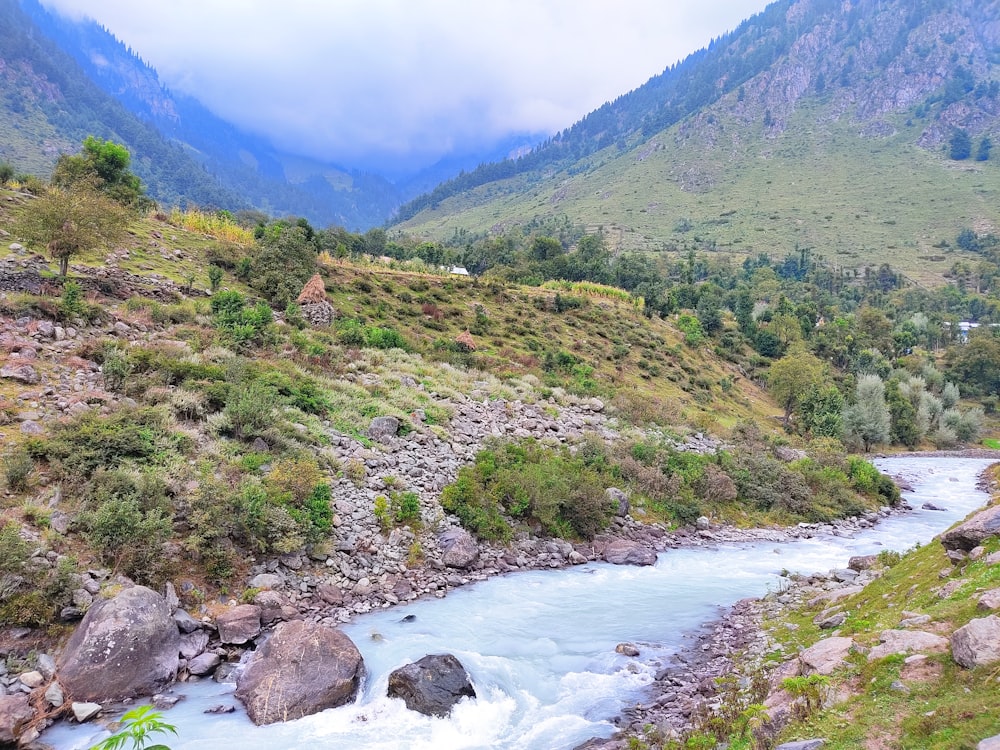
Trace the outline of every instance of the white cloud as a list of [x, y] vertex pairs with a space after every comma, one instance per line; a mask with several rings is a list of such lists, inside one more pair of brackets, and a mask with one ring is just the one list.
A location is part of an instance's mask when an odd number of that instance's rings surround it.
[[764, 0], [512, 0], [489, 2], [462, 0], [282, 0], [174, 0], [168, 4], [137, 3], [132, 0], [43, 0], [49, 8], [96, 19], [157, 69], [168, 88], [195, 96], [220, 116], [273, 139], [278, 146], [294, 152], [349, 163], [380, 157], [434, 159], [450, 148], [487, 143], [512, 132], [552, 133], [567, 127], [593, 109], [639, 85], [764, 7]]

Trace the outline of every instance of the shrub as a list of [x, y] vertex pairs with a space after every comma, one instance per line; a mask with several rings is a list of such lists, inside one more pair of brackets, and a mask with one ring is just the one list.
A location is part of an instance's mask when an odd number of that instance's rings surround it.
[[16, 447], [4, 454], [2, 464], [4, 476], [8, 489], [14, 492], [21, 492], [27, 489], [31, 473], [34, 467], [34, 462], [26, 449], [22, 447]]
[[255, 379], [230, 388], [223, 413], [227, 417], [231, 429], [236, 438], [245, 439], [257, 436], [273, 423], [273, 413], [277, 403], [276, 393], [269, 387]]
[[411, 491], [404, 492], [395, 492], [392, 496], [392, 504], [393, 516], [396, 522], [403, 524], [415, 524], [419, 522], [420, 518], [420, 505], [418, 493]]
[[125, 385], [132, 370], [132, 365], [128, 353], [119, 347], [113, 346], [105, 347], [101, 369], [105, 387], [109, 390], [115, 392], [123, 392]]
[[370, 347], [380, 349], [388, 349], [397, 348], [407, 350], [406, 342], [398, 332], [391, 328], [374, 326], [366, 329], [365, 334], [366, 344]]
[[114, 565], [117, 570], [140, 582], [154, 583], [161, 566], [160, 544], [167, 539], [171, 530], [171, 520], [158, 508], [143, 510], [138, 499], [130, 496], [113, 495], [100, 504], [94, 512], [85, 515], [83, 522], [86, 528], [85, 536], [105, 563]]

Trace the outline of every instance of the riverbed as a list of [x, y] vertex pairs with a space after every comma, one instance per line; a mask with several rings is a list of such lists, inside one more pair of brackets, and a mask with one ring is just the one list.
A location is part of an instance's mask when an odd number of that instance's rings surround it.
[[[913, 489], [903, 495], [915, 510], [894, 515], [850, 537], [830, 532], [788, 542], [763, 542], [670, 550], [659, 555], [655, 567], [632, 567], [593, 563], [561, 570], [514, 573], [462, 588], [441, 599], [427, 599], [358, 618], [343, 627], [363, 654], [369, 676], [355, 703], [292, 722], [259, 728], [251, 724], [232, 695], [233, 686], [206, 681], [177, 687], [186, 697], [164, 717], [178, 728], [178, 736], [161, 738], [174, 750], [238, 747], [242, 750], [281, 750], [306, 747], [345, 750], [567, 750], [594, 736], [610, 736], [616, 729], [609, 719], [638, 700], [666, 658], [684, 648], [692, 632], [742, 597], [759, 596], [783, 585], [782, 574], [822, 571], [845, 566], [849, 557], [889, 549], [901, 552], [925, 542], [989, 500], [976, 481], [992, 459], [903, 457], [876, 460], [879, 469], [904, 478]], [[478, 698], [461, 702], [448, 718], [428, 718], [406, 710], [401, 700], [385, 698], [389, 671], [427, 654], [448, 652], [458, 657], [472, 678]], [[108, 734], [95, 725], [61, 725], [42, 737], [58, 750], [84, 750]], [[640, 657], [631, 658], [615, 653], [616, 644], [628, 641], [640, 647]], [[215, 705], [236, 706], [234, 714], [206, 715], [202, 711]], [[922, 509], [925, 502], [944, 510]]]

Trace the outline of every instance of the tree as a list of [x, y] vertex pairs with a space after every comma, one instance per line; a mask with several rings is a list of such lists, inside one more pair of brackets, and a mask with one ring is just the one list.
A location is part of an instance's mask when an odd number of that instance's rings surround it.
[[100, 192], [90, 183], [80, 181], [67, 188], [52, 187], [32, 202], [17, 225], [17, 232], [27, 240], [44, 244], [51, 257], [59, 262], [59, 276], [67, 276], [70, 257], [102, 245], [111, 246], [123, 238], [128, 222], [128, 214], [124, 207]]
[[279, 309], [284, 308], [289, 301], [294, 301], [305, 283], [316, 271], [316, 252], [306, 238], [304, 229], [296, 225], [291, 226], [283, 222], [276, 222], [266, 228], [258, 243], [258, 247], [251, 261], [251, 286], [262, 294], [273, 305]]
[[976, 161], [986, 161], [990, 158], [991, 144], [991, 139], [987, 136], [983, 136], [978, 146], [975, 157]]
[[783, 424], [787, 425], [800, 400], [813, 388], [818, 388], [823, 385], [826, 375], [826, 367], [824, 362], [803, 349], [795, 349], [771, 365], [768, 374], [768, 387], [772, 395], [784, 410]]
[[971, 139], [968, 132], [963, 129], [956, 129], [953, 133], [949, 143], [949, 155], [952, 160], [962, 160], [967, 159], [971, 155], [972, 147]]
[[92, 184], [101, 192], [122, 205], [141, 208], [147, 200], [139, 178], [129, 170], [131, 154], [123, 145], [89, 136], [83, 141], [81, 153], [76, 155], [64, 155], [60, 157], [53, 172], [52, 183], [61, 187], [68, 188], [80, 182]]
[[873, 374], [864, 374], [859, 377], [856, 387], [855, 402], [844, 410], [842, 421], [845, 441], [860, 444], [866, 453], [870, 451], [873, 445], [888, 441], [890, 436], [891, 419], [889, 410], [885, 400], [885, 387], [881, 377]]

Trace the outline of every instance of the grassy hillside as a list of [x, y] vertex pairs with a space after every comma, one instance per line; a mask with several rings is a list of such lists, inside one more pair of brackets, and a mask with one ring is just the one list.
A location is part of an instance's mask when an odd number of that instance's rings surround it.
[[570, 169], [533, 182], [527, 175], [488, 185], [447, 200], [400, 226], [406, 231], [447, 241], [457, 230], [498, 232], [552, 217], [606, 232], [610, 244], [620, 250], [657, 252], [695, 247], [732, 256], [736, 260], [763, 252], [780, 257], [799, 248], [811, 248], [815, 255], [845, 270], [887, 262], [918, 283], [937, 286], [956, 259], [974, 257], [954, 249], [955, 238], [964, 227], [992, 233], [1000, 226], [1000, 171], [993, 162], [952, 161], [942, 152], [923, 150], [914, 144], [921, 126], [899, 118], [895, 134], [882, 138], [862, 138], [857, 124], [845, 119], [830, 121], [822, 105], [801, 107], [783, 132], [769, 135], [760, 124], [748, 130], [732, 117], [698, 118], [663, 132], [624, 152], [609, 147]]

